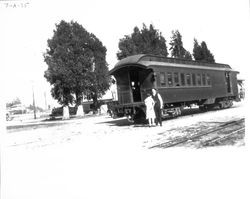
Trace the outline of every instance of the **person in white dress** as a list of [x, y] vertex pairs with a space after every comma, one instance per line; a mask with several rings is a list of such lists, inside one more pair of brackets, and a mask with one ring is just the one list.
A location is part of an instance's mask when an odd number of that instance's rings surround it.
[[150, 95], [148, 92], [147, 97], [144, 101], [146, 106], [146, 119], [148, 119], [149, 125], [149, 127], [152, 127], [150, 126], [155, 125], [155, 116], [154, 105], [155, 103], [151, 95], [151, 93]]

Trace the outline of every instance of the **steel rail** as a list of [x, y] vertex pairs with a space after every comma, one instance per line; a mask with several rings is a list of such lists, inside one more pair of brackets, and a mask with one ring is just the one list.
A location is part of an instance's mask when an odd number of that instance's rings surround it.
[[229, 137], [240, 132], [245, 131], [245, 127], [243, 127], [236, 130], [233, 130], [231, 133], [216, 137], [216, 138], [208, 140], [205, 142], [205, 146], [209, 145], [213, 143], [221, 141], [228, 138]]

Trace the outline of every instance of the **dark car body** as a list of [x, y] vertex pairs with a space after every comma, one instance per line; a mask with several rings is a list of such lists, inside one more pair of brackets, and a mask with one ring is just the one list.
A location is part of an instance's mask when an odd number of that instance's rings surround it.
[[140, 54], [128, 57], [118, 62], [115, 66], [109, 73], [115, 77], [117, 83], [118, 103], [113, 109], [114, 112], [124, 113], [124, 115], [132, 115], [141, 110], [145, 112], [144, 100], [153, 87], [161, 94], [164, 104], [164, 108], [170, 112], [170, 107], [174, 108], [173, 111], [178, 111], [176, 108], [180, 108], [187, 105], [196, 104], [202, 107], [210, 105], [231, 104], [233, 100], [238, 100], [237, 76], [238, 72], [234, 70], [227, 64], [207, 63], [194, 61], [149, 55]]

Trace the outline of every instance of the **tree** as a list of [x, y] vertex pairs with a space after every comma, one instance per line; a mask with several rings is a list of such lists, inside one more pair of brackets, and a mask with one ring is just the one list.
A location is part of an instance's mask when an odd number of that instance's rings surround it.
[[105, 55], [106, 57], [106, 47], [102, 46], [101, 42], [96, 42], [95, 46], [94, 55], [94, 63], [91, 71], [88, 71], [87, 74], [88, 85], [84, 92], [85, 96], [90, 99], [93, 99], [93, 104], [95, 111], [99, 108], [99, 106], [98, 99], [102, 97], [109, 88], [112, 80], [109, 75], [108, 77], [107, 75], [108, 71], [108, 66], [106, 62]]
[[[99, 82], [95, 77], [100, 78], [94, 75], [98, 69], [105, 73], [108, 71], [106, 60], [106, 49], [95, 35], [86, 31], [83, 27], [76, 22], [72, 22], [68, 23], [62, 20], [59, 24], [56, 24], [56, 29], [52, 38], [48, 40], [48, 47], [44, 55], [44, 59], [48, 66], [48, 68], [45, 72], [44, 76], [52, 86], [51, 93], [54, 98], [61, 104], [64, 106], [75, 103], [76, 106], [80, 105], [85, 94], [94, 87], [98, 87], [100, 85], [95, 82]], [[98, 96], [101, 96], [109, 87], [109, 79], [105, 74], [101, 74], [105, 77], [102, 81], [102, 83], [108, 86], [95, 90]]]
[[172, 31], [172, 34], [170, 43], [169, 43], [171, 47], [170, 46], [171, 53], [171, 57], [177, 58], [181, 58], [185, 59], [192, 60], [192, 56], [183, 46], [182, 37], [178, 30], [174, 30], [176, 31]]
[[148, 29], [144, 23], [143, 26], [142, 31], [141, 29], [140, 31], [138, 27], [135, 27], [133, 33], [130, 35], [125, 35], [124, 38], [120, 39], [119, 44], [119, 50], [117, 53], [117, 58], [120, 60], [128, 56], [138, 54], [150, 54], [162, 56], [168, 56], [168, 53], [165, 39], [159, 31], [154, 28], [152, 24], [151, 23]]
[[203, 41], [201, 43], [202, 52], [204, 53], [205, 60], [208, 62], [215, 63], [215, 60], [213, 55], [207, 47], [206, 43]]
[[16, 98], [11, 101], [13, 102], [10, 102], [6, 103], [6, 108], [11, 108], [12, 106], [19, 105], [21, 104], [21, 100], [17, 97]]
[[192, 60], [193, 59], [191, 53], [189, 51], [185, 51], [184, 57], [183, 58], [187, 60]]
[[195, 60], [202, 60], [203, 58], [203, 54], [202, 49], [197, 40], [198, 39], [194, 39], [193, 55], [193, 56]]
[[207, 47], [207, 45], [203, 40], [199, 46], [198, 40], [194, 39], [194, 43], [193, 54], [195, 60], [205, 62], [215, 63], [215, 61], [214, 56]]

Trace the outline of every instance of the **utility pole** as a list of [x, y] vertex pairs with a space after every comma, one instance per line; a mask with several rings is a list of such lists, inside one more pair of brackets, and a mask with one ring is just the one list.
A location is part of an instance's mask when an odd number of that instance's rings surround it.
[[49, 109], [48, 108], [47, 104], [46, 91], [44, 92], [45, 104], [45, 110]]
[[34, 115], [34, 119], [36, 119], [36, 107], [35, 103], [34, 90], [34, 86], [32, 81], [32, 87], [33, 101]]

